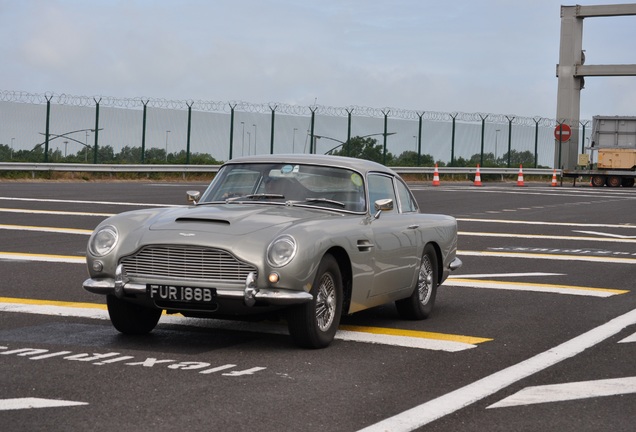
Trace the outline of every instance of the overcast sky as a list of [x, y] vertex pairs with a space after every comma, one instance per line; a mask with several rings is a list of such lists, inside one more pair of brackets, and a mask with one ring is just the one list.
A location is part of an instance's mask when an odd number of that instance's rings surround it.
[[[304, 105], [387, 107], [427, 111], [507, 114], [555, 118], [561, 1], [557, 0], [201, 0], [0, 0], [0, 90], [92, 96], [141, 97], [186, 100], [273, 102]], [[585, 19], [583, 47], [586, 51], [586, 64], [636, 64], [636, 16]], [[581, 119], [590, 119], [594, 115], [636, 115], [636, 77], [588, 78], [581, 102]], [[583, 1], [579, 4], [614, 4], [622, 1]]]

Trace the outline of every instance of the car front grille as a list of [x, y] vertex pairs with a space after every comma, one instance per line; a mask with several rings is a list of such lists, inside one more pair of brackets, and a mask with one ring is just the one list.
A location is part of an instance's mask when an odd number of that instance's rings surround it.
[[229, 252], [219, 249], [190, 246], [169, 246], [157, 246], [145, 247], [134, 255], [122, 258], [121, 263], [129, 277], [168, 278], [191, 280], [229, 281], [244, 281], [250, 272], [257, 272], [254, 266], [240, 261]]

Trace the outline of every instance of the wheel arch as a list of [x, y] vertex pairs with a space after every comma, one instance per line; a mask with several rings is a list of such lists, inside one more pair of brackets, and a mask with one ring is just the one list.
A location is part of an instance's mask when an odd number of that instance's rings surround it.
[[423, 256], [423, 252], [427, 245], [431, 245], [434, 249], [437, 257], [437, 276], [438, 281], [437, 282], [440, 286], [443, 280], [443, 261], [441, 249], [439, 245], [435, 242], [434, 241], [430, 241], [425, 245], [422, 251]]
[[351, 261], [349, 256], [345, 249], [339, 246], [334, 246], [327, 250], [325, 253], [333, 256], [338, 264], [342, 277], [343, 291], [343, 301], [342, 314], [345, 315], [348, 313], [350, 307], [352, 295], [352, 285], [353, 275]]

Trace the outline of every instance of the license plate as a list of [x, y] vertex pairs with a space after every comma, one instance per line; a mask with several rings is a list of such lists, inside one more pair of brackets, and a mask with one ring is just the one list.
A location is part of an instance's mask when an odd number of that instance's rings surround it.
[[190, 303], [211, 303], [215, 301], [216, 297], [216, 288], [207, 288], [179, 286], [152, 284], [147, 284], [146, 289], [147, 293], [151, 299], [158, 301], [166, 301]]

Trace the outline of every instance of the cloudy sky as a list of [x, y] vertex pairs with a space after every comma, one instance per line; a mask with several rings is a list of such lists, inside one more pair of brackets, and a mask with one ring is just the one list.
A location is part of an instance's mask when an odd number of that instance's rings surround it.
[[[87, 96], [143, 97], [185, 100], [272, 102], [303, 105], [387, 107], [440, 112], [474, 112], [555, 117], [560, 26], [560, 0], [547, 0], [185, 0], [0, 0], [0, 90]], [[583, 44], [588, 64], [636, 64], [636, 17], [585, 19]], [[636, 77], [588, 78], [582, 95], [581, 118], [589, 119], [594, 115], [636, 115]], [[580, 0], [579, 4], [610, 4], [622, 1]]]

